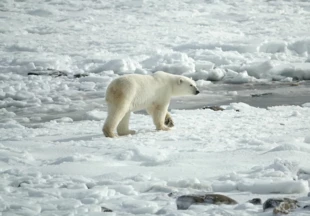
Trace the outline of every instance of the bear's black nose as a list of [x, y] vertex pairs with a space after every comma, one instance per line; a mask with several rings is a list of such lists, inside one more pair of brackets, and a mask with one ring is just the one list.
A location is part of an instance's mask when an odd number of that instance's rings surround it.
[[195, 92], [196, 95], [200, 93], [200, 91], [196, 90], [196, 94]]

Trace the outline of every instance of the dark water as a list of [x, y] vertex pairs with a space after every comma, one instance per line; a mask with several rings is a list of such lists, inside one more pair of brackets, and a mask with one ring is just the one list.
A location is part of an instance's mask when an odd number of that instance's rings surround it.
[[300, 105], [310, 102], [310, 82], [303, 81], [299, 83], [282, 83], [252, 84], [243, 84], [239, 85], [227, 84], [216, 84], [210, 85], [203, 89], [201, 94], [195, 97], [185, 97], [172, 99], [170, 107], [172, 109], [192, 109], [201, 108], [205, 106], [214, 106], [227, 105], [236, 102], [242, 102], [255, 107], [266, 108], [271, 106], [294, 105]]

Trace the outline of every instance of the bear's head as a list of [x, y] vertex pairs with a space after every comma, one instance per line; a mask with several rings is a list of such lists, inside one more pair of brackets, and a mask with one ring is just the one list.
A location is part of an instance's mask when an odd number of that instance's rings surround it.
[[187, 77], [183, 76], [178, 76], [176, 80], [176, 85], [174, 86], [173, 93], [174, 96], [181, 96], [192, 95], [196, 95], [200, 93], [196, 85], [195, 81]]

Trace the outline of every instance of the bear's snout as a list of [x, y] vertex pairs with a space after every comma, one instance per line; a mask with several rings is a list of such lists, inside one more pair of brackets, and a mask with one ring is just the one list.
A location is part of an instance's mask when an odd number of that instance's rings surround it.
[[198, 90], [196, 90], [195, 95], [199, 94], [201, 92]]

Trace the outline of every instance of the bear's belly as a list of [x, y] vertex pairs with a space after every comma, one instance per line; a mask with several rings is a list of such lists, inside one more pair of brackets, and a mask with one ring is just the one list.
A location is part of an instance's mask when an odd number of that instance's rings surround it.
[[143, 103], [132, 103], [131, 110], [134, 111], [132, 112], [141, 110], [145, 109], [149, 106], [151, 106], [149, 105], [153, 103], [151, 102], [149, 103], [145, 102]]
[[134, 107], [130, 110], [133, 112], [142, 110], [146, 109], [146, 106], [141, 106], [143, 105], [136, 107]]
[[151, 105], [157, 104], [157, 101], [153, 98], [139, 98], [134, 100], [133, 99], [131, 106], [131, 110], [133, 111], [137, 111], [145, 109], [148, 107], [153, 106]]

